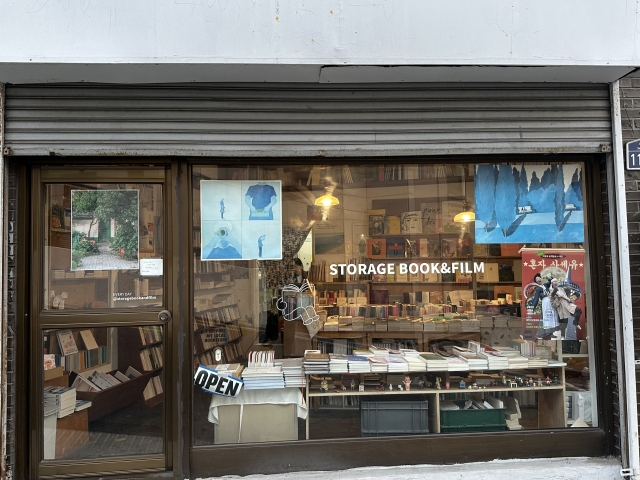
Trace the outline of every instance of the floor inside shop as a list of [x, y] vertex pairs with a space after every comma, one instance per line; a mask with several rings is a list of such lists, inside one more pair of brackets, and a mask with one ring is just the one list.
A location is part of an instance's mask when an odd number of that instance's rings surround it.
[[[139, 455], [158, 454], [163, 453], [163, 407], [162, 403], [150, 408], [138, 403], [134, 403], [89, 423], [88, 441], [81, 446], [70, 451], [57, 459], [70, 460], [104, 458], [109, 457]], [[83, 434], [75, 429], [63, 433], [63, 438], [71, 444], [75, 443], [73, 437], [74, 436]]]

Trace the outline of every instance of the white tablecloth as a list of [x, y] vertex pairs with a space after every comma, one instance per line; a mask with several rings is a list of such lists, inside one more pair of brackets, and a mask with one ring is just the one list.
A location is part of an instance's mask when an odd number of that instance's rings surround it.
[[212, 395], [208, 417], [208, 421], [218, 425], [218, 407], [224, 405], [274, 404], [297, 404], [297, 416], [302, 419], [306, 419], [308, 411], [304, 398], [299, 388], [291, 388], [246, 390], [243, 388], [237, 397], [228, 397], [217, 395]]

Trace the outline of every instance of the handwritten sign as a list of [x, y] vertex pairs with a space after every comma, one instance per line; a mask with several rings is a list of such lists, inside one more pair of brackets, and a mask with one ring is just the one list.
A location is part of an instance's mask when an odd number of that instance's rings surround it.
[[140, 259], [139, 267], [141, 276], [159, 276], [163, 275], [163, 259], [159, 258], [147, 258], [143, 259]]
[[216, 370], [199, 365], [194, 378], [195, 385], [199, 386], [204, 390], [210, 393], [217, 395], [229, 397], [237, 397], [241, 390], [244, 383], [242, 380], [229, 376], [220, 375]]

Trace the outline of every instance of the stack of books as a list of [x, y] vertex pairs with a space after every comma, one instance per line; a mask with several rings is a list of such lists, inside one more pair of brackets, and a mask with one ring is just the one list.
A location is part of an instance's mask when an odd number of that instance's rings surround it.
[[62, 418], [73, 413], [75, 411], [76, 401], [76, 389], [71, 387], [66, 387], [52, 386], [44, 389], [44, 394], [43, 398], [44, 402], [44, 407], [48, 412], [55, 408], [57, 418]]
[[304, 369], [306, 374], [329, 373], [329, 366], [330, 358], [328, 354], [324, 354], [317, 350], [306, 350], [304, 356]]
[[418, 355], [407, 355], [405, 354], [404, 358], [408, 365], [408, 372], [426, 372], [427, 368], [426, 360], [421, 357], [418, 352], [415, 353]]
[[479, 320], [473, 319], [461, 319], [461, 331], [464, 332], [479, 332], [481, 324]]
[[338, 316], [329, 316], [323, 326], [323, 330], [326, 331], [338, 331], [339, 329], [339, 321]]
[[357, 355], [350, 355], [347, 356], [349, 371], [351, 373], [367, 373], [371, 372], [371, 369], [368, 357]]
[[528, 358], [528, 364], [529, 368], [534, 368], [547, 367], [548, 365], [548, 359], [546, 358], [542, 358], [535, 356], [537, 357], [532, 357]]
[[244, 387], [246, 390], [259, 389], [264, 389], [285, 388], [285, 383], [281, 366], [274, 366], [272, 367], [247, 367], [242, 372], [242, 378], [244, 381]]
[[282, 370], [284, 378], [285, 387], [304, 387], [306, 384], [303, 368], [303, 359], [301, 358], [282, 359]]
[[483, 358], [479, 355], [467, 348], [462, 347], [454, 346], [452, 352], [457, 356], [464, 359], [467, 363], [470, 370], [482, 370], [488, 368], [488, 362], [486, 358]]
[[374, 356], [369, 358], [370, 366], [370, 371], [376, 373], [386, 373], [388, 370], [388, 363], [387, 359], [379, 357]]
[[76, 400], [76, 402], [74, 410], [75, 412], [83, 410], [88, 408], [92, 406], [92, 402], [88, 400]]
[[445, 371], [449, 370], [449, 364], [445, 358], [435, 353], [427, 352], [420, 354], [421, 358], [425, 361], [426, 365], [426, 371], [430, 372]]
[[389, 364], [388, 370], [391, 374], [392, 372], [396, 373], [401, 373], [408, 372], [408, 365], [404, 358], [395, 356], [390, 356], [387, 360]]
[[330, 361], [329, 364], [329, 373], [348, 373], [348, 363], [347, 356], [343, 354], [329, 354]]
[[219, 364], [212, 367], [213, 369], [217, 371], [220, 376], [233, 377], [237, 379], [241, 379], [241, 374], [244, 368], [245, 367], [238, 363], [234, 363], [232, 364]]
[[469, 371], [469, 365], [466, 360], [460, 357], [453, 355], [443, 355], [447, 362], [448, 366], [448, 371]]

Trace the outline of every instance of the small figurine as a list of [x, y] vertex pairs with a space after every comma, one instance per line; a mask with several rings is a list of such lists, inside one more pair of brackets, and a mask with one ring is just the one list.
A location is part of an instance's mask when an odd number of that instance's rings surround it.
[[403, 391], [403, 387], [402, 384], [398, 384], [397, 387], [398, 387], [398, 391]]
[[491, 388], [493, 388], [495, 385], [493, 381], [490, 381], [489, 386]]
[[472, 389], [474, 390], [478, 390], [478, 386], [476, 382], [475, 381], [472, 385]]
[[538, 386], [541, 387], [543, 386], [543, 382], [541, 377], [538, 377]]
[[460, 383], [459, 387], [460, 389], [464, 389], [466, 386], [466, 384], [464, 380], [461, 380]]
[[425, 381], [423, 379], [419, 379], [418, 382], [418, 389], [421, 390], [425, 388]]
[[352, 379], [350, 385], [351, 392], [352, 391], [354, 391], [355, 387], [355, 383], [354, 379]]
[[320, 384], [320, 390], [323, 394], [324, 393], [328, 392], [328, 383], [327, 381], [323, 379]]
[[411, 378], [407, 375], [405, 375], [403, 383], [404, 384], [404, 388], [406, 391], [410, 391], [411, 382]]
[[393, 387], [392, 384], [389, 384], [389, 391], [393, 391]]
[[466, 388], [470, 390], [472, 389], [472, 385], [470, 385]]
[[436, 389], [440, 390], [441, 388], [441, 379], [438, 375], [437, 377], [436, 375], [435, 382]]
[[557, 374], [554, 374], [553, 377], [553, 384], [555, 385], [559, 385], [559, 378]]
[[343, 383], [343, 385], [341, 385], [341, 389], [342, 391], [346, 391], [346, 387]]
[[516, 377], [516, 381], [518, 385], [518, 387], [522, 387], [524, 383], [522, 377]]
[[451, 382], [447, 381], [445, 383], [445, 389], [448, 390], [450, 389], [450, 383]]
[[503, 374], [502, 377], [502, 382], [504, 387], [507, 387], [507, 382], [506, 375]]
[[[384, 386], [382, 385], [376, 385], [375, 387], [376, 391], [384, 391]], [[364, 390], [364, 385], [360, 385], [360, 388], [361, 386]]]
[[545, 379], [545, 384], [548, 386], [552, 385], [551, 384], [551, 380], [549, 376], [547, 375]]
[[358, 389], [359, 387], [359, 392], [364, 392], [364, 384], [359, 384]]
[[433, 383], [429, 381], [425, 381], [425, 387], [427, 388], [431, 388], [433, 387]]
[[513, 380], [511, 380], [510, 383], [510, 388], [517, 388], [518, 386], [517, 382]]

